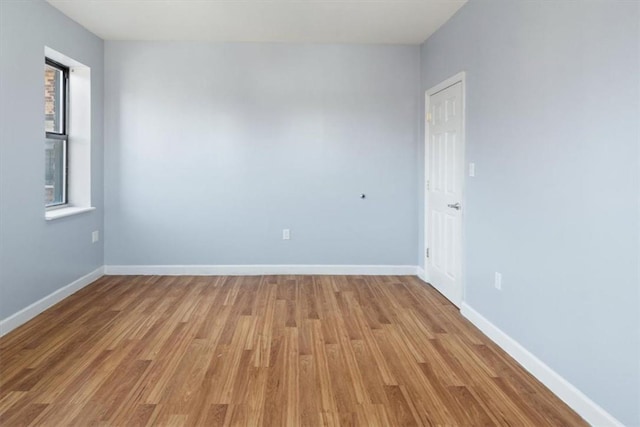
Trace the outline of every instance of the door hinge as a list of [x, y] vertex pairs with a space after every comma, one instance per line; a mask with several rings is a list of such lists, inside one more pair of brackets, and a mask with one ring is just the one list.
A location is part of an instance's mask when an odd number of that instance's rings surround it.
[[431, 112], [427, 112], [426, 117], [427, 122], [429, 122], [430, 123], [432, 119], [432, 114]]
[[430, 254], [429, 248], [426, 248], [426, 258], [429, 258]]
[[429, 190], [430, 190], [430, 180], [427, 180], [426, 183], [426, 189]]

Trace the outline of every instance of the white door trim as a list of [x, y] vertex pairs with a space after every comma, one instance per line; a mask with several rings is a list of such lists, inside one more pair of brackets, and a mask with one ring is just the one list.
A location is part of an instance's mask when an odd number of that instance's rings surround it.
[[[465, 187], [467, 173], [466, 166], [466, 74], [464, 71], [458, 73], [427, 90], [425, 93], [425, 107], [423, 119], [425, 124], [424, 141], [424, 149], [425, 149], [423, 186], [424, 196], [424, 237], [425, 249], [429, 247], [429, 217], [428, 213], [429, 195], [427, 184], [429, 177], [430, 153], [429, 149], [430, 133], [430, 125], [427, 119], [427, 115], [430, 110], [430, 100], [431, 96], [457, 83], [461, 83], [462, 87], [462, 156], [465, 169], [463, 174], [462, 191], [462, 206], [461, 245], [461, 284], [462, 288], [461, 296], [461, 300], [453, 303], [460, 307], [465, 300], [465, 291], [466, 287], [465, 272], [465, 223], [464, 219], [466, 206]], [[422, 256], [424, 260], [425, 267], [424, 272], [424, 278], [427, 282], [431, 279], [425, 252]]]

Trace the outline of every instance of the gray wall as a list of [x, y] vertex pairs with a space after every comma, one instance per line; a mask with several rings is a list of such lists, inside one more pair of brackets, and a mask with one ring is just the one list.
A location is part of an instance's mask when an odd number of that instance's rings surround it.
[[[105, 42], [106, 107], [106, 265], [167, 264], [415, 264], [418, 243], [416, 183], [419, 128], [419, 47], [264, 44], [207, 44], [201, 43]], [[282, 241], [282, 228], [291, 229], [291, 241]]]
[[[626, 425], [640, 425], [639, 227], [639, 58], [639, 7], [637, 2], [543, 2], [472, 0], [422, 46], [422, 90], [429, 88], [459, 71], [467, 71], [467, 159], [476, 163], [476, 177], [468, 178], [465, 204], [466, 250], [466, 302], [520, 343]], [[493, 288], [493, 272], [503, 273], [502, 292]]]
[[[91, 244], [91, 231], [102, 230], [103, 220], [103, 42], [66, 17], [43, 1], [4, 1], [0, 2], [0, 319], [4, 319], [32, 303], [103, 265], [103, 247], [101, 243]], [[46, 45], [91, 67], [92, 77], [92, 199], [97, 211], [48, 222], [44, 218], [44, 49]]]

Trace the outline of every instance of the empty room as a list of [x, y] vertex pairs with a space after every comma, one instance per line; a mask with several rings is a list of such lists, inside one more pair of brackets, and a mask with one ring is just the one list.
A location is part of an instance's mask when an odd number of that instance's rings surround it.
[[0, 0], [0, 426], [514, 426], [640, 426], [640, 1], [629, 0]]

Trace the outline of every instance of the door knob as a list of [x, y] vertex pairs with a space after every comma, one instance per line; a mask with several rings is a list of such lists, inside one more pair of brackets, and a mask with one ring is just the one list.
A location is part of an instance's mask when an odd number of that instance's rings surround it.
[[454, 204], [449, 204], [447, 205], [448, 207], [453, 209], [460, 210], [461, 208], [461, 207], [460, 203], [456, 203]]

